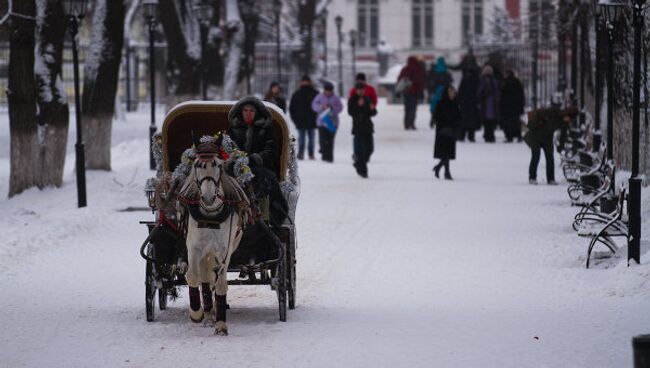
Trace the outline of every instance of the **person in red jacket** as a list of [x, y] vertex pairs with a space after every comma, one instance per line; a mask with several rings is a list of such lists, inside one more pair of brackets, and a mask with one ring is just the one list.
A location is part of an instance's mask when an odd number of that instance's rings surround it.
[[402, 92], [405, 106], [404, 124], [405, 130], [416, 130], [415, 123], [417, 105], [423, 94], [425, 77], [425, 70], [415, 56], [409, 56], [407, 60], [407, 64], [400, 72], [398, 79], [407, 78], [410, 82], [410, 86]]
[[[358, 73], [356, 76], [355, 86], [360, 83], [364, 85], [365, 90], [364, 91], [364, 96], [369, 97], [371, 102], [371, 108], [375, 110], [378, 102], [378, 98], [374, 87], [367, 83], [365, 73]], [[354, 87], [349, 90], [348, 99], [350, 99], [356, 96], [356, 88]]]

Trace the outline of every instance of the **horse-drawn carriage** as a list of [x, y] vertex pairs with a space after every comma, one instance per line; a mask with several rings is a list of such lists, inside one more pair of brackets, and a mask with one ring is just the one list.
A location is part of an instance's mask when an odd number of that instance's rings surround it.
[[[163, 185], [181, 165], [184, 153], [197, 145], [197, 137], [214, 137], [228, 131], [230, 126], [229, 113], [235, 102], [207, 102], [191, 101], [176, 105], [165, 118], [157, 146], [159, 150], [155, 156], [159, 165], [156, 178], [149, 179], [145, 188], [150, 206], [155, 215], [155, 221], [140, 221], [148, 226], [149, 235], [141, 247], [140, 253], [146, 261], [145, 280], [146, 321], [153, 321], [156, 298], [161, 311], [167, 308], [167, 300], [178, 296], [177, 287], [188, 284], [188, 249], [193, 226], [201, 228], [201, 222], [193, 221], [195, 215], [188, 210], [189, 204], [178, 194], [182, 189]], [[284, 115], [275, 106], [264, 103], [271, 122], [276, 155], [273, 164], [281, 194], [288, 206], [283, 223], [272, 223], [250, 215], [250, 209], [240, 203], [253, 203], [254, 199], [245, 198], [237, 204], [232, 204], [218, 195], [224, 191], [220, 187], [215, 190], [217, 200], [222, 199], [220, 214], [227, 213], [218, 221], [204, 220], [204, 225], [210, 229], [194, 229], [198, 232], [212, 231], [227, 236], [229, 246], [232, 238], [238, 237], [234, 252], [224, 255], [225, 269], [218, 271], [215, 265], [213, 270], [218, 282], [221, 271], [228, 285], [269, 285], [277, 292], [279, 307], [279, 319], [286, 322], [286, 308], [295, 309], [296, 277], [296, 229], [293, 221], [300, 188], [293, 142], [289, 137], [289, 131]], [[212, 167], [206, 164], [206, 153], [200, 151], [188, 162], [193, 171]], [[218, 169], [225, 165], [225, 159], [215, 151], [207, 156]], [[228, 177], [210, 178], [213, 185], [220, 186]], [[249, 219], [225, 223], [228, 214], [231, 220], [238, 214]], [[196, 189], [200, 190], [204, 181], [195, 176]], [[225, 170], [215, 171], [216, 175], [227, 175]], [[190, 284], [190, 302], [192, 302], [192, 288]], [[193, 261], [190, 253], [189, 269]], [[185, 181], [193, 184], [188, 177]], [[237, 183], [231, 177], [230, 182]], [[240, 276], [234, 277], [235, 271]], [[203, 290], [204, 299], [207, 293]]]

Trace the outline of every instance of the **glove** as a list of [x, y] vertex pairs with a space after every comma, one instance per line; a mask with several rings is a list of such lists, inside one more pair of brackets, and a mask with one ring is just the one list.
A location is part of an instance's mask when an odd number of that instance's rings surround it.
[[249, 155], [249, 162], [250, 166], [262, 166], [263, 162], [262, 156], [257, 153], [252, 153], [254, 154]]

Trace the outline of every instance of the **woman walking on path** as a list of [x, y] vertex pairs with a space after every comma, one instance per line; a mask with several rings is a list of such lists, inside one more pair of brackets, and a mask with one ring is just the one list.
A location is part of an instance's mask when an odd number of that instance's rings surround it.
[[403, 96], [405, 109], [404, 122], [404, 126], [405, 130], [416, 130], [415, 123], [416, 113], [418, 102], [422, 96], [424, 88], [425, 70], [415, 56], [410, 56], [407, 60], [407, 65], [401, 70], [397, 81], [398, 85], [403, 84], [408, 86], [401, 92]]
[[430, 127], [433, 128], [435, 124], [435, 120], [434, 116], [436, 105], [441, 99], [448, 86], [449, 86], [453, 83], [453, 79], [447, 68], [447, 67], [444, 57], [439, 57], [435, 65], [432, 64], [428, 77], [428, 90], [430, 97], [430, 110], [431, 114]]
[[317, 123], [319, 134], [320, 151], [323, 161], [333, 163], [333, 149], [335, 136], [339, 121], [338, 116], [343, 109], [341, 100], [334, 93], [334, 85], [329, 82], [324, 82], [324, 90], [321, 94], [317, 95], [311, 103], [312, 110], [318, 114]]
[[264, 102], [265, 101], [273, 103], [277, 106], [284, 112], [286, 113], [286, 101], [282, 94], [282, 90], [278, 82], [272, 82], [264, 98]]
[[368, 170], [367, 165], [370, 155], [374, 149], [374, 143], [373, 139], [374, 127], [371, 119], [377, 112], [373, 105], [371, 98], [365, 95], [365, 87], [363, 83], [357, 83], [355, 86], [356, 94], [348, 100], [348, 114], [352, 117], [353, 127], [352, 126], [354, 157], [354, 166], [358, 175], [364, 178], [368, 178]]
[[434, 146], [434, 159], [440, 159], [439, 163], [433, 167], [434, 174], [438, 179], [440, 170], [444, 165], [445, 171], [444, 177], [448, 180], [452, 180], [449, 165], [449, 161], [455, 159], [456, 153], [456, 130], [459, 124], [461, 117], [460, 110], [457, 102], [455, 89], [451, 86], [449, 86], [437, 106], [435, 112], [435, 118], [437, 122]]
[[461, 113], [461, 121], [459, 131], [459, 140], [463, 142], [466, 136], [470, 142], [475, 142], [475, 131], [480, 128], [480, 119], [479, 100], [477, 95], [477, 91], [480, 83], [479, 76], [479, 69], [477, 65], [475, 68], [469, 68], [463, 69], [463, 74], [458, 92], [458, 101]]
[[498, 83], [494, 75], [493, 69], [489, 66], [485, 66], [483, 69], [478, 90], [478, 96], [480, 104], [480, 110], [484, 131], [483, 135], [485, 142], [491, 143], [495, 142], [495, 138], [494, 133], [499, 115], [498, 106], [499, 108], [499, 88]]

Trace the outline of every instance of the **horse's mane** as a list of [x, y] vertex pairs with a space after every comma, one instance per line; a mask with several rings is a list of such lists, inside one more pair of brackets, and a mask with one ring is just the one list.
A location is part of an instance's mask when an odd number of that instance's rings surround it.
[[[245, 191], [234, 177], [230, 175], [224, 170], [220, 169], [221, 182], [225, 200], [239, 203], [239, 207], [249, 208], [250, 204], [250, 201], [248, 196]], [[196, 182], [195, 170], [191, 170], [184, 182], [179, 191], [179, 195], [186, 200], [196, 200], [200, 194], [200, 189]]]

